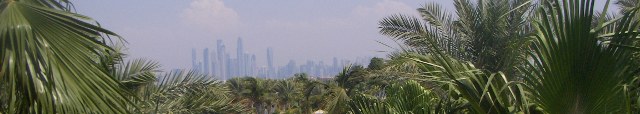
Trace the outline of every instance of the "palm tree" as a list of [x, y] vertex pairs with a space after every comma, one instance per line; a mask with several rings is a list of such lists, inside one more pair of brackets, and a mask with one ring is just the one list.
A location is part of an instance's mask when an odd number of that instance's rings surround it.
[[[533, 36], [534, 40], [531, 56], [533, 60], [529, 63], [530, 69], [522, 69], [526, 75], [526, 83], [531, 94], [531, 100], [548, 113], [631, 113], [630, 106], [630, 100], [624, 92], [626, 86], [638, 86], [631, 83], [638, 73], [639, 68], [629, 62], [634, 48], [630, 46], [638, 35], [638, 8], [632, 8], [621, 17], [617, 17], [607, 22], [604, 18], [594, 21], [594, 0], [585, 0], [553, 1], [549, 0], [542, 2], [544, 6], [540, 9], [534, 26], [537, 31]], [[608, 2], [600, 17], [606, 16]]]
[[[524, 93], [520, 92], [521, 86], [517, 84], [510, 84], [514, 78], [499, 72], [504, 71], [508, 74], [516, 74], [514, 66], [524, 62], [522, 51], [527, 45], [520, 45], [527, 41], [526, 36], [530, 30], [526, 21], [529, 14], [530, 2], [525, 0], [496, 0], [492, 1], [478, 0], [478, 4], [473, 4], [466, 0], [456, 0], [455, 4], [458, 17], [454, 19], [435, 4], [428, 4], [418, 10], [425, 22], [413, 17], [401, 15], [395, 15], [383, 19], [380, 23], [382, 34], [404, 42], [407, 47], [403, 47], [402, 52], [393, 53], [386, 69], [399, 70], [407, 74], [398, 75], [404, 78], [420, 80], [432, 87], [434, 91], [445, 92], [439, 94], [451, 94], [464, 98], [469, 106], [467, 110], [474, 113], [502, 113], [529, 112], [528, 104], [524, 98]], [[444, 100], [449, 96], [439, 96]]]
[[302, 100], [298, 98], [301, 97], [301, 93], [298, 93], [298, 91], [296, 91], [297, 86], [295, 82], [292, 81], [294, 80], [280, 80], [279, 82], [278, 80], [274, 88], [274, 92], [276, 93], [276, 98], [279, 105], [279, 109], [282, 111], [284, 111], [289, 110], [292, 106], [292, 102]]
[[[606, 18], [594, 18], [594, 0], [542, 0], [542, 6], [538, 12], [532, 25], [536, 31], [532, 36], [533, 42], [530, 48], [528, 64], [518, 67], [522, 76], [522, 80], [511, 80], [501, 73], [493, 73], [489, 75], [464, 61], [439, 44], [438, 39], [449, 34], [438, 34], [428, 31], [437, 29], [422, 29], [417, 19], [391, 17], [381, 22], [383, 34], [398, 38], [410, 38], [423, 39], [428, 53], [421, 53], [421, 51], [409, 51], [409, 54], [399, 54], [401, 59], [390, 60], [390, 67], [396, 67], [408, 69], [417, 75], [417, 80], [440, 83], [445, 82], [438, 86], [455, 93], [443, 97], [459, 96], [465, 99], [470, 105], [468, 111], [475, 113], [514, 113], [518, 112], [531, 113], [541, 111], [547, 113], [631, 113], [637, 109], [632, 106], [636, 96], [630, 95], [630, 88], [637, 88], [637, 76], [640, 69], [630, 62], [632, 52], [639, 48], [631, 45], [634, 38], [638, 37], [637, 29], [640, 24], [637, 17], [639, 8], [632, 8], [623, 15], [607, 21]], [[603, 12], [600, 17], [606, 16], [607, 4]], [[394, 26], [385, 26], [391, 22], [396, 22]], [[401, 31], [403, 30], [419, 30], [417, 31]]]
[[215, 80], [196, 72], [186, 72], [182, 70], [167, 72], [163, 72], [159, 70], [160, 66], [157, 62], [145, 59], [136, 59], [127, 62], [121, 61], [117, 62], [113, 66], [111, 74], [124, 85], [125, 89], [130, 93], [129, 97], [134, 103], [132, 107], [139, 107], [137, 108], [131, 108], [127, 109], [136, 113], [245, 113], [249, 109], [240, 104], [234, 103], [230, 90], [219, 81]]
[[333, 80], [326, 83], [319, 84], [322, 86], [329, 92], [327, 96], [325, 96], [326, 100], [325, 107], [329, 113], [345, 113], [348, 111], [348, 107], [347, 102], [350, 101], [350, 96], [354, 95], [359, 92], [356, 89], [357, 85], [362, 84], [369, 73], [360, 65], [352, 66], [349, 65], [342, 70]]
[[187, 72], [181, 71], [174, 71], [166, 73], [164, 76], [158, 78], [159, 82], [157, 83], [155, 88], [147, 88], [148, 94], [141, 94], [142, 99], [146, 102], [149, 107], [139, 112], [143, 113], [246, 113], [250, 110], [243, 105], [234, 103], [229, 90], [223, 83], [214, 79], [210, 79], [207, 75], [200, 74], [194, 71]]
[[[442, 9], [440, 5], [433, 3], [429, 3], [418, 9], [421, 19], [404, 15], [394, 15], [383, 19], [380, 23], [381, 28], [380, 32], [402, 42], [414, 51], [422, 53], [433, 53], [430, 45], [435, 45], [440, 49], [434, 51], [444, 51], [456, 59], [471, 62], [477, 67], [483, 70], [487, 70], [492, 73], [496, 73], [500, 71], [512, 74], [516, 71], [513, 66], [524, 63], [524, 61], [521, 56], [526, 54], [521, 50], [526, 49], [526, 45], [522, 45], [527, 41], [526, 37], [532, 30], [529, 26], [528, 18], [531, 13], [531, 4], [529, 0], [477, 0], [477, 3], [472, 3], [468, 0], [455, 0], [454, 6], [457, 14], [453, 15]], [[428, 43], [423, 34], [437, 34], [428, 36], [430, 39], [434, 39], [436, 43]]]
[[301, 86], [295, 90], [302, 94], [302, 99], [299, 103], [299, 108], [300, 112], [297, 113], [312, 113], [314, 110], [319, 109], [324, 106], [325, 102], [325, 98], [328, 92], [325, 87], [324, 83], [318, 80], [310, 79], [306, 73], [300, 73], [294, 75], [293, 80]]
[[112, 32], [90, 23], [91, 18], [71, 12], [70, 2], [66, 0], [0, 0], [0, 53], [1, 59], [0, 80], [3, 85], [2, 92], [5, 106], [0, 108], [0, 113], [128, 113], [127, 106], [132, 103], [127, 98], [121, 86], [114, 77], [110, 76], [108, 70], [101, 62], [102, 57], [107, 56], [115, 50], [106, 44], [112, 39], [104, 36], [118, 36]]
[[271, 86], [267, 85], [270, 84], [264, 80], [256, 78], [250, 77], [241, 77], [239, 78], [233, 78], [228, 81], [227, 84], [232, 90], [233, 92], [236, 96], [238, 100], [244, 100], [249, 102], [247, 105], [254, 108], [254, 109], [257, 114], [261, 114], [266, 113], [265, 111], [269, 106], [270, 108], [269, 104], [272, 98], [271, 98], [270, 94], [274, 93], [272, 90]]
[[391, 85], [390, 87], [385, 90], [389, 93], [386, 97], [382, 99], [378, 99], [374, 97], [366, 95], [360, 95], [354, 96], [352, 101], [349, 102], [350, 112], [357, 114], [380, 114], [387, 113], [385, 114], [396, 113], [408, 114], [410, 113], [414, 114], [447, 113], [461, 113], [465, 110], [463, 100], [451, 99], [440, 99], [439, 94], [431, 91], [423, 87], [416, 81], [411, 80], [406, 82]]
[[[478, 113], [502, 113], [529, 112], [528, 104], [524, 98], [525, 93], [518, 91], [522, 89], [521, 85], [508, 80], [506, 76], [500, 73], [488, 74], [479, 69], [475, 68], [472, 64], [462, 61], [457, 60], [443, 52], [437, 52], [433, 54], [424, 55], [413, 53], [405, 53], [401, 59], [399, 58], [391, 61], [393, 64], [389, 67], [406, 67], [412, 70], [416, 70], [409, 79], [420, 81], [431, 87], [430, 91], [436, 92], [440, 94], [439, 99], [450, 99], [459, 97], [465, 100], [465, 105], [469, 105], [464, 110], [469, 112]], [[432, 39], [428, 42], [434, 43]], [[438, 49], [434, 45], [433, 49]]]

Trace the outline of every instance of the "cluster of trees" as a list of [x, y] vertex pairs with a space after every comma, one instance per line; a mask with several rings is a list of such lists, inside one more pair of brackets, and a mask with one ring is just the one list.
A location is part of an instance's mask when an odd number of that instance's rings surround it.
[[118, 43], [123, 41], [116, 34], [93, 24], [90, 18], [72, 12], [71, 3], [65, 0], [0, 0], [0, 113], [259, 113], [310, 113], [316, 110], [325, 110], [331, 113], [379, 114], [384, 113], [589, 113], [640, 113], [640, 69], [639, 36], [640, 20], [639, 3], [635, 0], [618, 0], [614, 2], [621, 10], [615, 14], [608, 14], [609, 0], [601, 12], [594, 6], [595, 0], [476, 0], [474, 4], [469, 0], [454, 0], [455, 13], [446, 12], [437, 4], [426, 4], [417, 10], [421, 17], [414, 17], [400, 14], [387, 17], [380, 21], [380, 33], [400, 42], [399, 49], [390, 53], [387, 60], [376, 58], [366, 67], [356, 65], [347, 67], [333, 78], [325, 79], [314, 78], [305, 74], [298, 74], [287, 79], [275, 80], [244, 77], [221, 81], [209, 78], [196, 72], [183, 71], [161, 72], [158, 63], [142, 59], [124, 61], [125, 54], [121, 53]]

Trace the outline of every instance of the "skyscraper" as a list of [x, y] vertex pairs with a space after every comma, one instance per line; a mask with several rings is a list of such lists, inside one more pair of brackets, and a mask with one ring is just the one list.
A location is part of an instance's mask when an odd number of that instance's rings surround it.
[[242, 62], [240, 63], [243, 63], [240, 70], [241, 70], [241, 71], [240, 75], [243, 76], [247, 76], [249, 75], [248, 70], [249, 72], [250, 62], [250, 58], [251, 58], [249, 54], [245, 53], [243, 53]]
[[228, 68], [226, 64], [225, 52], [225, 47], [222, 41], [223, 40], [217, 40], [217, 54], [218, 72], [218, 76], [224, 80], [228, 79], [227, 78], [226, 72], [226, 68]]
[[338, 64], [338, 60], [335, 56], [333, 59], [333, 64], [330, 72], [332, 73], [335, 72], [339, 71], [340, 68]]
[[273, 63], [273, 49], [269, 47], [268, 49], [267, 47], [267, 65], [268, 63], [267, 70], [267, 77], [265, 78], [269, 78], [275, 75], [275, 69]]
[[[233, 68], [232, 66], [233, 62], [228, 53], [225, 53], [225, 57], [224, 55], [225, 61], [224, 59], [225, 65], [224, 63], [225, 67], [225, 78], [228, 79], [233, 78], [232, 75], [233, 75], [232, 68]], [[224, 45], [223, 48], [224, 50]]]
[[219, 66], [217, 65], [218, 61], [217, 63], [217, 58], [216, 54], [217, 56], [215, 49], [211, 49], [213, 50], [211, 51], [209, 57], [211, 58], [208, 60], [212, 61], [208, 64], [210, 64], [210, 68], [209, 68], [211, 72], [210, 71], [211, 76], [218, 76], [218, 78], [221, 78], [219, 74], [217, 73], [219, 72], [218, 69]]
[[198, 63], [196, 59], [197, 59], [196, 54], [196, 49], [194, 48], [192, 48], [192, 69], [196, 70], [198, 67]]
[[209, 55], [208, 48], [205, 48], [203, 51], [203, 68], [202, 72], [204, 75], [208, 75], [209, 73], [210, 68], [209, 67]]
[[255, 54], [251, 56], [251, 62], [250, 62], [251, 64], [249, 70], [249, 75], [256, 76], [257, 76], [256, 70], [257, 68], [256, 58]]
[[237, 63], [235, 69], [236, 67], [236, 75], [244, 75], [243, 72], [245, 71], [243, 71], [245, 59], [243, 58], [245, 58], [244, 54], [242, 38], [239, 37], [237, 40], [237, 51], [236, 55], [237, 53], [236, 59]]

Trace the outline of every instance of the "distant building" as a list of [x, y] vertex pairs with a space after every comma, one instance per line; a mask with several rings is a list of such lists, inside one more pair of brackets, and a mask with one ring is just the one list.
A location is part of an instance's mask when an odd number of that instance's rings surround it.
[[194, 48], [192, 48], [192, 68], [193, 70], [197, 70], [198, 66], [198, 63], [196, 59], [197, 58], [196, 55], [196, 49]]
[[236, 64], [234, 68], [236, 68], [235, 73], [237, 75], [244, 75], [244, 69], [245, 59], [243, 45], [242, 38], [239, 37], [237, 40], [237, 50], [236, 55], [237, 53], [236, 60]]
[[228, 79], [227, 78], [226, 71], [226, 67], [227, 69], [225, 62], [226, 64], [225, 53], [226, 53], [224, 44], [223, 44], [222, 40], [217, 40], [216, 48], [217, 50], [217, 65], [215, 66], [218, 66], [217, 73], [218, 73], [217, 75], [224, 80]]
[[202, 73], [205, 75], [209, 75], [209, 63], [210, 65], [209, 60], [209, 55], [208, 48], [205, 48], [203, 51], [203, 68]]
[[341, 72], [344, 66], [354, 64], [367, 65], [371, 57], [359, 57], [352, 61], [345, 59], [339, 59], [335, 57], [332, 58], [331, 62], [326, 62], [322, 60], [308, 60], [298, 66], [295, 60], [291, 60], [283, 66], [277, 66], [274, 62], [274, 49], [270, 47], [266, 49], [266, 65], [257, 65], [258, 61], [256, 55], [244, 50], [244, 43], [242, 38], [238, 37], [235, 57], [228, 52], [222, 40], [217, 40], [216, 43], [215, 48], [210, 51], [208, 47], [202, 50], [202, 60], [199, 60], [199, 57], [195, 48], [192, 49], [192, 70], [206, 75], [213, 76], [222, 80], [226, 80], [234, 77], [243, 76], [248, 76], [264, 78], [279, 79], [290, 77], [297, 73], [306, 73], [311, 76], [323, 78], [332, 77]]
[[273, 53], [273, 49], [271, 48], [267, 48], [267, 65], [268, 63], [267, 68], [267, 78], [270, 78], [270, 76], [274, 76], [276, 75], [275, 68], [273, 62], [273, 58], [274, 60], [273, 55], [274, 57]]

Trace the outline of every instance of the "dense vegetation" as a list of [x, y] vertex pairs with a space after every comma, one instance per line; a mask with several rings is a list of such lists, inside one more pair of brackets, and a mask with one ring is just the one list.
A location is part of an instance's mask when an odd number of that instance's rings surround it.
[[400, 48], [390, 53], [387, 59], [373, 58], [368, 66], [354, 65], [347, 67], [333, 78], [317, 78], [301, 73], [286, 79], [264, 79], [249, 77], [234, 78], [224, 81], [213, 79], [193, 71], [159, 71], [160, 65], [156, 62], [144, 59], [123, 60], [127, 55], [121, 52], [123, 40], [116, 34], [99, 26], [90, 18], [73, 12], [69, 0], [0, 0], [0, 113], [258, 113], [310, 113], [320, 109], [333, 113], [379, 114], [384, 113], [554, 113], [640, 113], [639, 51], [638, 34], [640, 23], [639, 1], [633, 0], [612, 1], [622, 10], [616, 14], [608, 14], [609, 2], [602, 8], [594, 8], [594, 0], [475, 0], [454, 0], [455, 13], [446, 12], [437, 4], [426, 4], [418, 10], [420, 17], [397, 14], [380, 20], [380, 33], [400, 42]]

